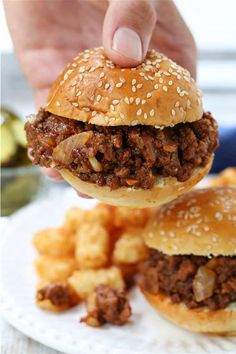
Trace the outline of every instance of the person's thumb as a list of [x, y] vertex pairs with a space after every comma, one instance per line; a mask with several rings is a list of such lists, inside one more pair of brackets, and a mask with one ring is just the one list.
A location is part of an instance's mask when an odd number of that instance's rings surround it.
[[108, 9], [105, 17], [103, 29], [103, 44], [108, 57], [117, 65], [130, 67], [135, 66], [142, 62], [147, 52], [152, 35], [152, 33], [156, 23], [156, 12], [151, 0], [126, 0], [122, 1], [118, 0], [110, 0]]

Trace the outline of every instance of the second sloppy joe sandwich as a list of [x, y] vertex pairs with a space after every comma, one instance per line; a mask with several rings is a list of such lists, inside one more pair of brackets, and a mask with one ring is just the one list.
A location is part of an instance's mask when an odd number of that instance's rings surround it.
[[68, 65], [54, 84], [49, 95], [47, 106], [39, 111], [35, 117], [31, 116], [26, 125], [28, 143], [34, 163], [42, 166], [56, 168], [69, 183], [81, 192], [110, 204], [137, 207], [152, 207], [170, 201], [191, 188], [208, 173], [211, 166], [214, 152], [218, 144], [217, 126], [210, 113], [203, 113], [201, 94], [188, 71], [184, 69], [165, 56], [153, 50], [149, 51], [143, 63], [134, 68], [122, 68], [113, 64], [106, 56], [103, 48], [95, 48], [81, 53]]
[[144, 238], [149, 250], [149, 257], [142, 265], [140, 282], [143, 293], [149, 302], [165, 317], [175, 323], [192, 331], [231, 335], [236, 335], [236, 189], [231, 187], [219, 187], [192, 191], [182, 196], [175, 201], [161, 207], [148, 225], [144, 232]]

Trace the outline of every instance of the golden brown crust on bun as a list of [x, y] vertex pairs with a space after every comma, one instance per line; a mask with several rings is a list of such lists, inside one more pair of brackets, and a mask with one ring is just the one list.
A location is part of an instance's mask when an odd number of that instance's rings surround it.
[[225, 335], [236, 335], [236, 304], [228, 306], [226, 309], [222, 309], [214, 311], [209, 310], [205, 307], [196, 309], [188, 309], [183, 303], [177, 304], [172, 303], [169, 297], [163, 294], [153, 295], [142, 289], [143, 294], [151, 305], [162, 315], [167, 319], [172, 322], [186, 329], [196, 332], [200, 332], [212, 334]]
[[127, 68], [123, 69], [113, 64], [106, 56], [103, 48], [95, 48], [81, 53], [69, 64], [55, 82], [48, 97], [47, 110], [53, 114], [93, 124], [106, 126], [129, 125], [151, 125], [159, 127], [171, 126], [183, 122], [191, 122], [200, 119], [203, 113], [201, 94], [197, 87], [195, 82], [190, 76], [189, 72], [181, 67], [165, 56], [153, 50], [149, 51], [143, 63], [135, 68]]
[[155, 207], [168, 202], [176, 198], [180, 195], [188, 191], [204, 177], [209, 171], [211, 167], [213, 159], [213, 155], [209, 160], [208, 164], [205, 167], [197, 168], [193, 171], [192, 175], [186, 182], [180, 182], [174, 177], [160, 177], [152, 189], [138, 189], [123, 187], [113, 190], [106, 186], [101, 187], [93, 183], [85, 182], [76, 177], [68, 170], [59, 170], [64, 179], [75, 189], [84, 194], [88, 195], [108, 204], [120, 206], [139, 208]]
[[211, 255], [215, 256], [219, 255], [230, 256], [236, 255], [236, 189], [232, 187], [215, 187], [195, 190], [184, 195], [168, 204], [161, 207], [155, 214], [148, 224], [144, 232], [144, 238], [147, 245], [168, 255], [177, 255], [190, 254], [207, 256]]

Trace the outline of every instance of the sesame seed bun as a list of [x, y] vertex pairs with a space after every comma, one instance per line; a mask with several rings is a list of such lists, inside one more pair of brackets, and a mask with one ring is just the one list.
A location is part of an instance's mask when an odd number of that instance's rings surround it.
[[178, 199], [170, 203], [159, 208], [144, 230], [144, 238], [147, 245], [168, 255], [181, 255], [190, 254], [206, 256], [212, 255], [214, 256], [236, 256], [236, 188], [232, 187], [214, 187], [202, 189], [194, 190], [182, 196]]
[[225, 335], [231, 336], [236, 335], [236, 303], [232, 304], [226, 308], [214, 311], [212, 311], [205, 307], [196, 309], [188, 309], [184, 303], [176, 304], [172, 303], [169, 297], [163, 294], [153, 295], [142, 289], [143, 294], [150, 304], [161, 314], [167, 319], [176, 324], [189, 330], [196, 332], [200, 332], [212, 334]]
[[81, 193], [88, 195], [108, 204], [112, 205], [128, 207], [141, 208], [155, 207], [168, 202], [176, 198], [180, 195], [188, 191], [204, 177], [209, 171], [211, 167], [213, 159], [213, 154], [208, 163], [205, 167], [197, 168], [193, 171], [191, 176], [186, 182], [180, 182], [174, 177], [159, 177], [153, 188], [147, 190], [141, 189], [137, 189], [130, 187], [123, 187], [113, 190], [106, 186], [101, 187], [93, 183], [85, 182], [81, 180], [66, 169], [60, 170], [60, 172], [63, 177], [70, 185]]
[[81, 53], [69, 64], [55, 82], [48, 97], [47, 110], [53, 114], [93, 124], [105, 126], [112, 126], [125, 125], [134, 126], [138, 124], [160, 127], [172, 126], [182, 122], [191, 122], [201, 119], [203, 112], [201, 94], [188, 71], [184, 69], [162, 54], [158, 53], [154, 50], [148, 52], [144, 62], [135, 68], [121, 68], [113, 64], [106, 56], [103, 48], [95, 48]]

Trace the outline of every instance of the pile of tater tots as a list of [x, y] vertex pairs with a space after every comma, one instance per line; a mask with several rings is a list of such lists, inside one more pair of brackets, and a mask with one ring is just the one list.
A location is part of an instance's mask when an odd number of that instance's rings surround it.
[[108, 206], [103, 204], [99, 204], [92, 210], [72, 208], [66, 212], [62, 227], [45, 229], [36, 233], [33, 240], [35, 246], [39, 254], [35, 261], [35, 269], [40, 279], [36, 295], [36, 302], [39, 307], [46, 310], [60, 312], [86, 301], [87, 314], [80, 321], [97, 328], [105, 323], [121, 325], [127, 322], [131, 314], [131, 310], [126, 291], [134, 284], [138, 269], [138, 265], [145, 257], [147, 250], [141, 237], [142, 230], [153, 212], [149, 209], [134, 209]]

